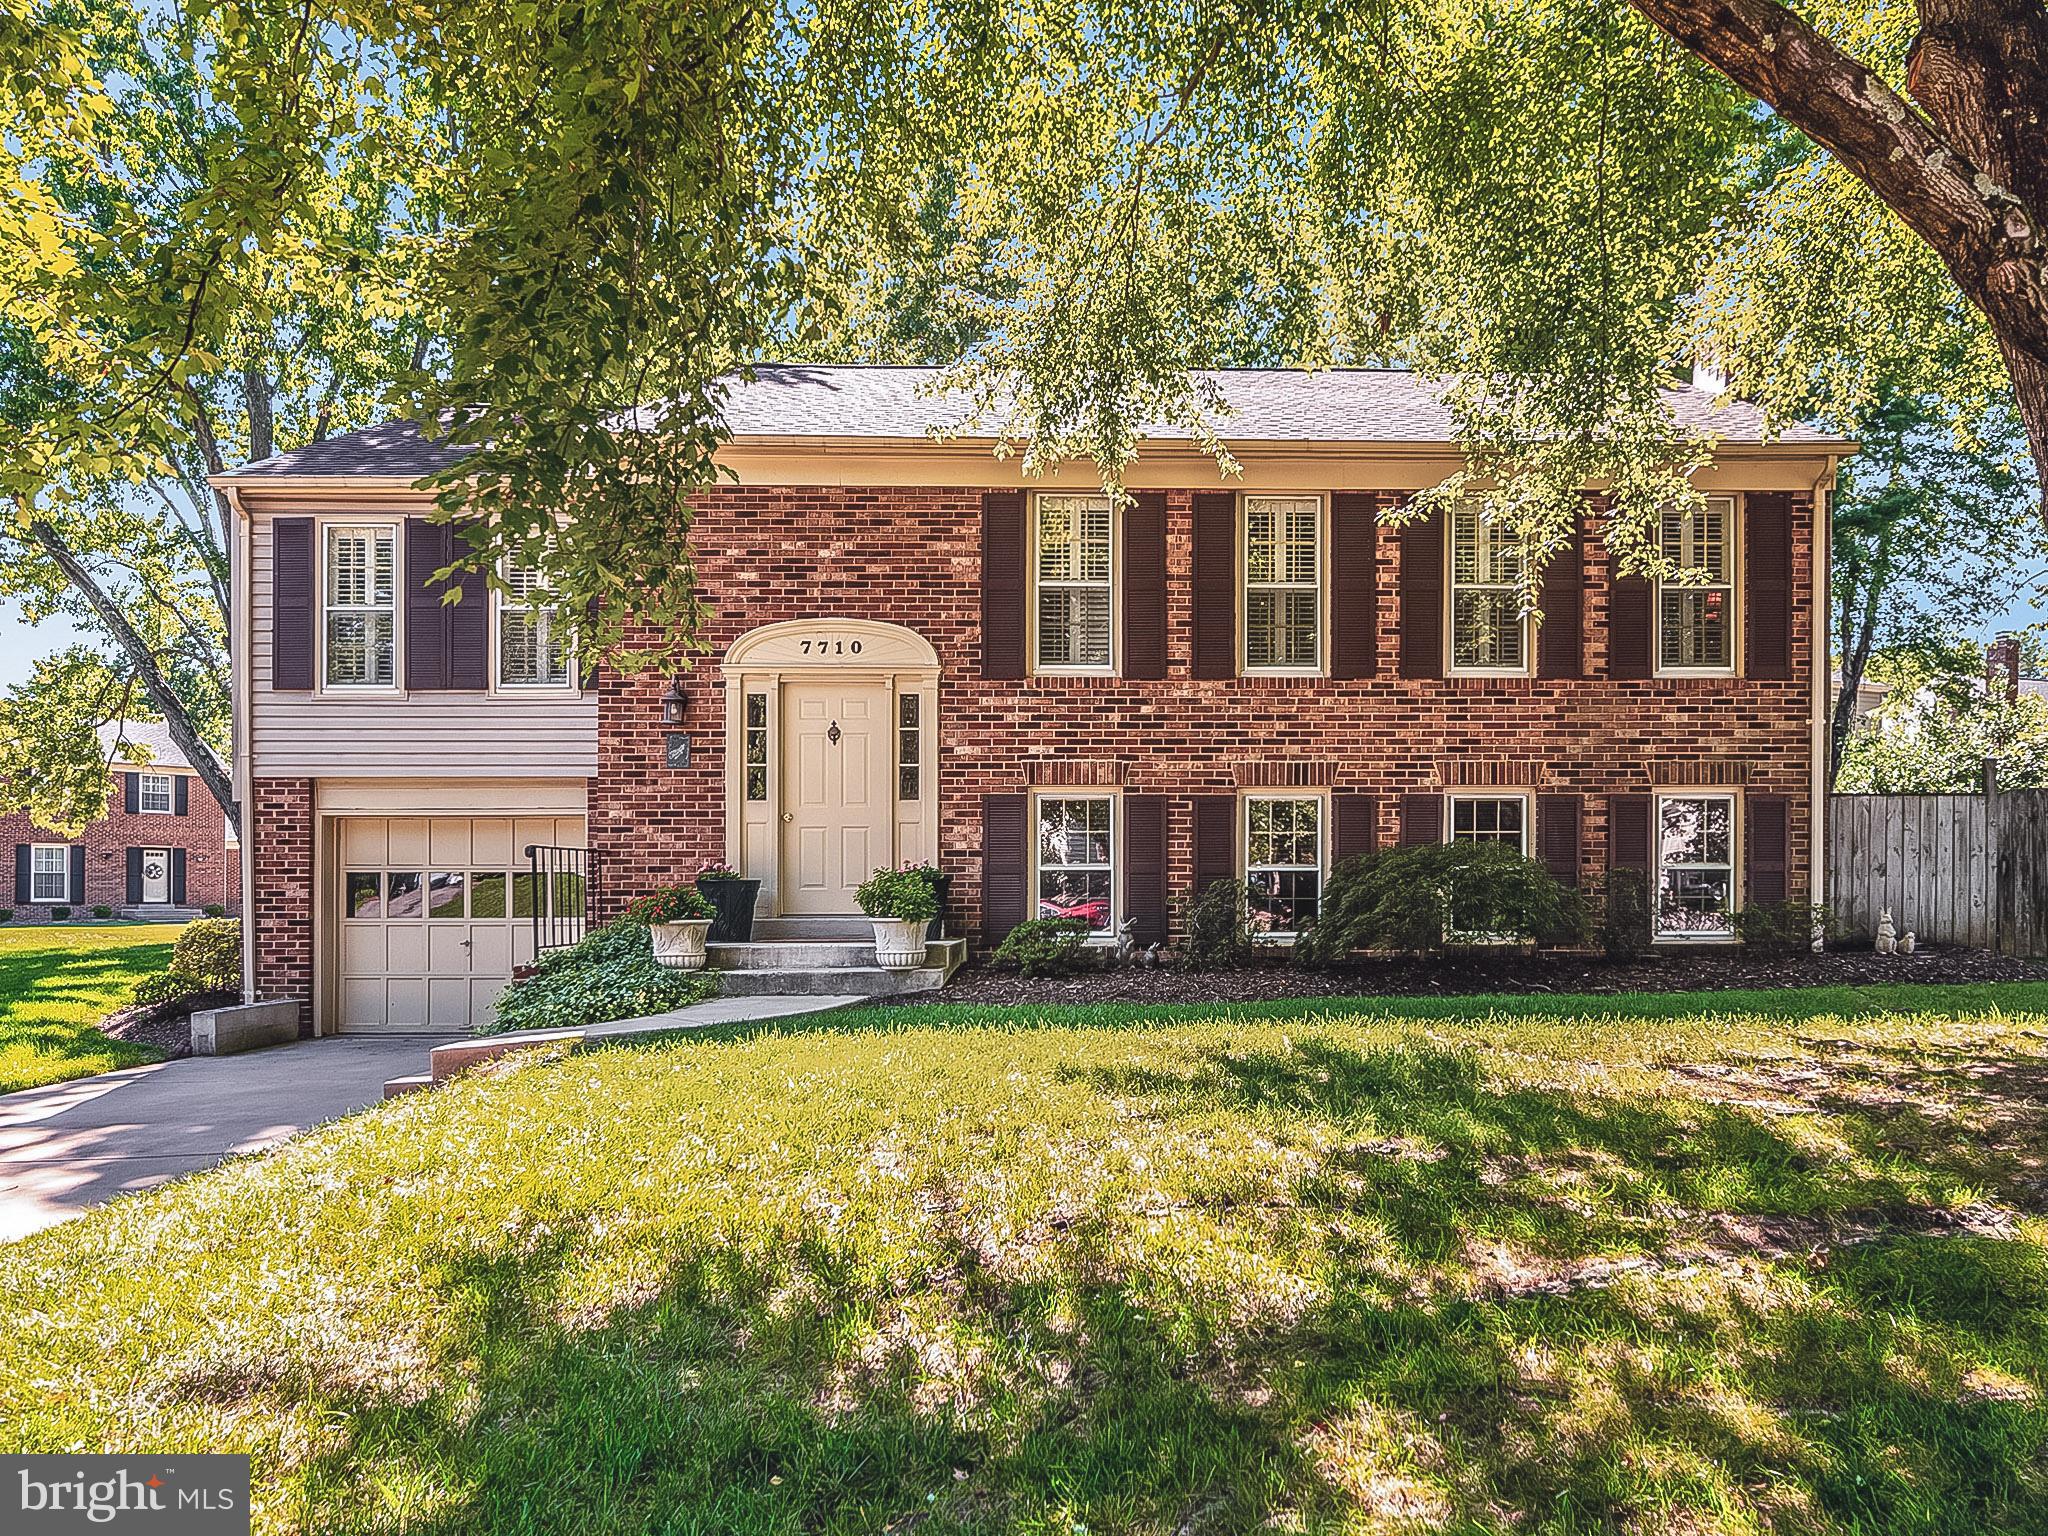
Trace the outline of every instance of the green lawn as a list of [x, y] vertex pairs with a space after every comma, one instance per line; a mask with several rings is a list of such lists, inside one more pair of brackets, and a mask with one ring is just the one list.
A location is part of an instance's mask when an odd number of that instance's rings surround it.
[[269, 1532], [1087, 1533], [1410, 1532], [2038, 1532], [2048, 1527], [2047, 985], [1701, 997], [1317, 1004], [1144, 1018], [1134, 1009], [963, 1022], [942, 1007], [879, 1011], [506, 1064], [0, 1250], [0, 1437], [7, 1449], [252, 1450], [258, 1530]]
[[97, 1023], [128, 1002], [135, 981], [166, 968], [179, 926], [159, 924], [0, 927], [0, 1093], [161, 1059], [160, 1051], [106, 1038], [95, 1029]]

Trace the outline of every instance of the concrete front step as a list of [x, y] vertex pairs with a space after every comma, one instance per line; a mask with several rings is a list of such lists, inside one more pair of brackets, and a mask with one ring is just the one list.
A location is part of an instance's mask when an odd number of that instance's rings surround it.
[[757, 916], [750, 931], [752, 942], [866, 942], [871, 945], [873, 938], [872, 920], [861, 914], [830, 916]]
[[[863, 941], [772, 940], [737, 944], [715, 943], [708, 946], [708, 965], [721, 972], [739, 970], [808, 970], [875, 967], [875, 950], [871, 932]], [[965, 961], [965, 939], [947, 939], [926, 944], [925, 966], [952, 971]]]
[[729, 997], [802, 996], [842, 994], [875, 997], [934, 990], [944, 985], [949, 972], [944, 966], [929, 966], [907, 970], [891, 970], [876, 966], [840, 966], [818, 969], [767, 968], [719, 970], [722, 994]]
[[118, 918], [168, 923], [193, 921], [203, 916], [203, 908], [195, 906], [160, 905], [118, 906], [113, 910]]

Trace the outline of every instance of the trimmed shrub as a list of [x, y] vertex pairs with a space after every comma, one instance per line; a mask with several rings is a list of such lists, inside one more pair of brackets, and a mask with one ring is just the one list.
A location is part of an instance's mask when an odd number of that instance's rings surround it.
[[1746, 948], [1762, 955], [1785, 956], [1810, 952], [1816, 930], [1826, 936], [1830, 920], [1828, 909], [1823, 905], [1789, 901], [1740, 907], [1730, 915], [1734, 930]]
[[189, 990], [217, 990], [239, 987], [241, 971], [241, 926], [237, 919], [200, 919], [187, 924], [175, 942], [170, 973], [193, 983]]
[[220, 918], [225, 916], [225, 907], [218, 903], [208, 903], [202, 909], [203, 915], [207, 918]]
[[1636, 869], [1621, 868], [1610, 871], [1607, 878], [1600, 937], [1602, 949], [1609, 958], [1620, 961], [1634, 960], [1649, 952], [1653, 942], [1652, 910], [1647, 872]]
[[622, 921], [642, 927], [658, 923], [712, 919], [716, 914], [715, 906], [693, 885], [678, 885], [661, 888], [628, 904]]
[[132, 1003], [145, 1005], [163, 1003], [189, 994], [198, 989], [188, 986], [173, 973], [166, 971], [141, 978], [134, 986], [132, 993]]
[[11, 922], [15, 915], [14, 909], [10, 908], [0, 908], [0, 923]]
[[863, 913], [873, 918], [928, 922], [938, 916], [939, 907], [932, 876], [924, 868], [876, 869], [856, 891], [856, 900]]
[[1545, 946], [1583, 943], [1589, 928], [1585, 904], [1577, 892], [1560, 885], [1539, 863], [1498, 843], [1453, 842], [1391, 849], [1342, 861], [1332, 873], [1324, 891], [1321, 918], [1297, 941], [1296, 955], [1303, 964], [1328, 965], [1365, 950], [1419, 953], [1503, 940], [1532, 940]]
[[1084, 963], [1089, 927], [1083, 920], [1072, 918], [1042, 918], [1029, 920], [1014, 927], [991, 956], [989, 964], [997, 968], [1015, 970], [1025, 977], [1068, 974], [1080, 969]]
[[53, 921], [61, 921], [68, 920], [72, 915], [72, 908], [67, 905], [57, 905], [50, 908], [51, 917]]
[[1255, 950], [1248, 923], [1248, 891], [1242, 880], [1218, 879], [1205, 886], [1188, 905], [1185, 924], [1186, 938], [1181, 957], [1184, 965], [1196, 971], [1236, 968], [1248, 962]]
[[481, 1034], [551, 1028], [572, 1028], [666, 1012], [715, 995], [719, 984], [711, 972], [672, 969], [654, 961], [648, 922], [626, 918], [593, 931], [575, 946], [545, 954], [528, 977], [515, 982], [498, 996], [495, 1021], [476, 1030]]

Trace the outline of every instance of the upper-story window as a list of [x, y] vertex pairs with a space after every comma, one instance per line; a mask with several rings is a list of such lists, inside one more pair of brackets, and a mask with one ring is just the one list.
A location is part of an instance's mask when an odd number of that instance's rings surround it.
[[395, 596], [395, 529], [390, 526], [328, 525], [325, 531], [325, 569], [324, 676], [327, 687], [392, 687], [395, 679], [396, 621]]
[[1251, 671], [1313, 672], [1321, 667], [1322, 503], [1318, 497], [1252, 495], [1244, 498], [1245, 562], [1245, 670]]
[[1112, 666], [1113, 602], [1113, 511], [1107, 497], [1044, 493], [1035, 498], [1034, 583], [1036, 595], [1035, 670], [1052, 672], [1106, 670]]
[[541, 573], [532, 567], [510, 562], [503, 568], [507, 591], [498, 592], [498, 683], [505, 688], [565, 688], [571, 683], [570, 637], [556, 606], [551, 602]]
[[1520, 538], [1485, 516], [1477, 503], [1460, 501], [1450, 514], [1451, 666], [1454, 671], [1515, 675], [1527, 674], [1530, 659], [1529, 618], [1522, 606], [1523, 546]]
[[137, 803], [139, 812], [169, 814], [174, 810], [174, 788], [171, 775], [140, 772], [137, 777]]
[[1733, 630], [1735, 587], [1733, 556], [1734, 501], [1730, 497], [1712, 497], [1700, 508], [1666, 512], [1660, 527], [1660, 551], [1689, 579], [1658, 584], [1658, 664], [1660, 672], [1732, 672], [1735, 658]]

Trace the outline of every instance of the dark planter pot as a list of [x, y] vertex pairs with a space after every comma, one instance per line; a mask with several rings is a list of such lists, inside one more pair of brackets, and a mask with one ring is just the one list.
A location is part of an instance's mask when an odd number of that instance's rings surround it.
[[698, 880], [697, 889], [716, 909], [707, 942], [720, 943], [745, 943], [751, 938], [755, 906], [761, 884], [758, 880], [730, 878]]
[[927, 930], [927, 941], [937, 941], [945, 937], [949, 914], [951, 875], [942, 873], [934, 879], [933, 886], [939, 914], [929, 923]]

